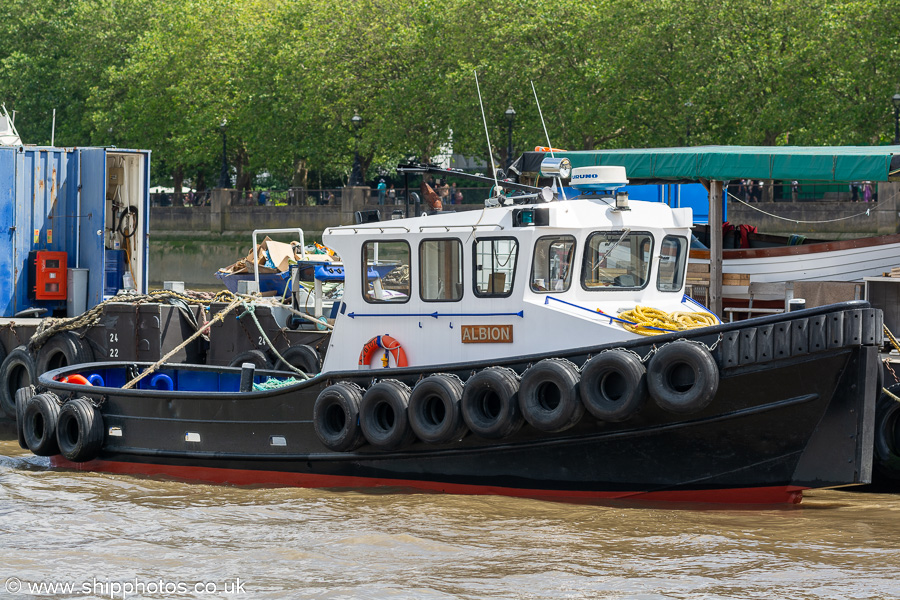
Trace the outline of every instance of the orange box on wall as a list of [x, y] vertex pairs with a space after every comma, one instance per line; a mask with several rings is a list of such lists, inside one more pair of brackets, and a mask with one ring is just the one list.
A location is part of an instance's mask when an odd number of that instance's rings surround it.
[[32, 276], [31, 280], [34, 284], [32, 290], [35, 300], [65, 300], [67, 296], [67, 253], [58, 251], [32, 251], [29, 257], [29, 265]]

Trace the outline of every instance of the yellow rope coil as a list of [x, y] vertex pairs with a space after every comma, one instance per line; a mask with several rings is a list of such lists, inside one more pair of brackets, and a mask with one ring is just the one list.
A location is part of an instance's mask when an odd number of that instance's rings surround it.
[[658, 335], [674, 331], [681, 331], [709, 326], [717, 324], [717, 318], [709, 313], [702, 313], [687, 311], [676, 311], [671, 313], [651, 307], [637, 306], [633, 309], [619, 314], [619, 318], [632, 323], [621, 323], [626, 330], [641, 335]]

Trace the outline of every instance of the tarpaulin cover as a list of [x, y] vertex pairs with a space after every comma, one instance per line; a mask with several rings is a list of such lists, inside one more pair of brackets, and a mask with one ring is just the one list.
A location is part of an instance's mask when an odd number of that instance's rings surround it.
[[844, 146], [840, 147], [760, 146], [705, 146], [688, 148], [631, 149], [555, 152], [558, 157], [567, 156], [574, 167], [606, 165], [624, 166], [631, 183], [669, 183], [678, 181], [758, 179], [847, 182], [852, 181], [886, 181], [900, 177], [897, 168], [900, 164], [900, 146]]

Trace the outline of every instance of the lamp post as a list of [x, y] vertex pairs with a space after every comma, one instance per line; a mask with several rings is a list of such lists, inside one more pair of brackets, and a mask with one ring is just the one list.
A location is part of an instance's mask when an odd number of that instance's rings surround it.
[[219, 181], [219, 188], [225, 189], [230, 187], [230, 179], [227, 161], [227, 140], [226, 135], [227, 123], [227, 119], [223, 118], [219, 126], [222, 136], [223, 145], [222, 156], [222, 164]]
[[900, 93], [895, 93], [892, 98], [892, 103], [894, 107], [895, 133], [893, 143], [896, 145], [900, 145]]
[[362, 170], [359, 152], [359, 132], [362, 126], [362, 119], [356, 111], [351, 120], [353, 128], [355, 141], [354, 162], [350, 177], [350, 186], [360, 186], [364, 185], [362, 174]]
[[512, 128], [516, 113], [510, 103], [508, 109], [504, 112], [508, 123], [508, 141], [507, 154], [506, 169], [508, 170], [512, 163], [513, 152], [512, 135]]
[[693, 105], [691, 101], [684, 102], [684, 104], [686, 111], [686, 126], [685, 147], [689, 146], [690, 142], [690, 138], [691, 132], [690, 133], [691, 115], [692, 107]]

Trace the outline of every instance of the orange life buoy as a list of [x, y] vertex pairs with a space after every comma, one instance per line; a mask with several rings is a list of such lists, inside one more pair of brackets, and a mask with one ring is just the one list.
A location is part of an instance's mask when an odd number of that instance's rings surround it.
[[60, 380], [63, 383], [71, 383], [75, 384], [92, 386], [88, 379], [83, 376], [79, 374], [75, 374], [65, 377]]
[[404, 367], [408, 366], [407, 358], [403, 349], [397, 340], [388, 335], [382, 335], [373, 337], [365, 343], [359, 357], [359, 366], [369, 366], [372, 359], [376, 351], [380, 348], [385, 350], [383, 364], [386, 369], [389, 365], [387, 360], [388, 354], [392, 355], [397, 367]]

